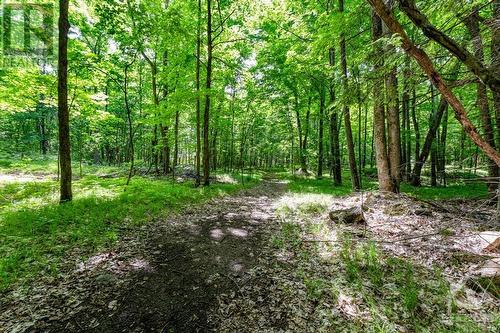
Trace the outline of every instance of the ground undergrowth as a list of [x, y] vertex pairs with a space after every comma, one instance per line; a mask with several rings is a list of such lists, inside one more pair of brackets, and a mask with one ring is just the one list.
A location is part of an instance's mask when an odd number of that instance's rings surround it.
[[[13, 177], [8, 182], [0, 183], [0, 273], [0, 291], [4, 290], [14, 283], [21, 283], [40, 276], [58, 276], [61, 259], [70, 252], [85, 257], [111, 245], [118, 240], [121, 231], [131, 226], [152, 222], [188, 206], [195, 205], [215, 197], [227, 195], [243, 188], [254, 186], [259, 180], [261, 174], [245, 175], [225, 175], [226, 183], [215, 182], [211, 187], [194, 188], [193, 181], [177, 182], [170, 178], [134, 177], [127, 188], [124, 168], [108, 167], [86, 167], [84, 176], [74, 181], [74, 202], [62, 205], [58, 205], [58, 184], [55, 178], [53, 161], [41, 160], [24, 169], [26, 162], [14, 161], [2, 164], [2, 172]], [[26, 175], [45, 171], [43, 178], [26, 179]]]

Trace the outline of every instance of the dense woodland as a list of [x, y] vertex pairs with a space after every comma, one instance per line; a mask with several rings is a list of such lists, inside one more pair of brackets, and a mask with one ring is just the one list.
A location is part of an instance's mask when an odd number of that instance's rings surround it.
[[0, 61], [0, 323], [13, 332], [123, 332], [127, 331], [190, 332], [201, 331], [242, 332], [242, 322], [248, 331], [335, 332], [493, 332], [499, 327], [500, 267], [499, 199], [500, 153], [500, 0], [65, 0], [41, 1], [6, 3], [1, 11], [3, 52]]
[[[446, 186], [447, 174], [462, 170], [475, 172], [484, 169], [492, 179], [498, 176], [499, 105], [498, 86], [498, 5], [495, 1], [440, 1], [431, 4], [412, 1], [392, 1], [388, 3], [329, 1], [146, 1], [78, 1], [70, 5], [69, 16], [67, 87], [57, 84], [57, 58], [40, 56], [34, 61], [22, 59], [23, 66], [3, 67], [1, 75], [1, 149], [4, 154], [55, 154], [61, 150], [61, 163], [70, 158], [80, 164], [130, 165], [132, 175], [140, 171], [164, 175], [174, 174], [182, 166], [194, 166], [197, 183], [210, 184], [210, 171], [283, 168], [320, 177], [332, 176], [334, 185], [343, 183], [341, 170], [349, 168], [353, 187], [360, 190], [362, 175], [378, 173], [381, 189], [397, 192], [401, 181], [420, 185], [422, 172], [429, 175], [432, 186]], [[69, 137], [65, 134], [58, 140], [58, 93], [67, 101], [69, 114]], [[65, 56], [60, 45], [59, 66], [63, 66]], [[381, 19], [377, 14], [379, 10], [391, 13]], [[4, 63], [17, 61], [6, 57]], [[58, 24], [64, 28], [64, 16]], [[493, 180], [489, 188], [496, 190]]]

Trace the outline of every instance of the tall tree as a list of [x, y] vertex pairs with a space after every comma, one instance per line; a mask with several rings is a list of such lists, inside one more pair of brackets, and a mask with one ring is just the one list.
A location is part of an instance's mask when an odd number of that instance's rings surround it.
[[60, 180], [60, 202], [64, 203], [72, 200], [72, 177], [71, 154], [69, 118], [68, 97], [68, 43], [69, 21], [68, 17], [69, 5], [69, 0], [59, 0], [59, 20], [58, 24], [59, 32], [58, 61], [58, 111], [59, 133], [59, 159], [61, 175]]
[[201, 177], [201, 114], [201, 105], [200, 92], [201, 80], [200, 76], [201, 68], [201, 23], [202, 5], [201, 0], [198, 0], [197, 21], [196, 53], [196, 117], [196, 143], [195, 162], [196, 174], [195, 185], [198, 186], [200, 185]]
[[[359, 190], [361, 187], [360, 179], [357, 168], [352, 130], [348, 96], [349, 92], [346, 46], [345, 35], [344, 31], [342, 31], [340, 39], [341, 66], [342, 70], [343, 102], [343, 111], [345, 131], [348, 152], [349, 164], [351, 175], [352, 186], [354, 190]], [[339, 12], [344, 13], [344, 0], [339, 0]]]
[[[479, 109], [481, 117], [483, 133], [486, 140], [492, 147], [496, 147], [495, 136], [490, 111], [486, 85], [481, 82], [477, 82], [477, 99], [476, 103]], [[482, 63], [484, 62], [484, 54], [483, 43], [479, 23], [480, 18], [477, 5], [470, 14], [466, 17], [465, 22], [472, 38], [472, 43], [474, 51], [474, 54], [478, 61]], [[499, 169], [495, 162], [489, 159], [488, 174], [492, 179], [488, 184], [490, 192], [495, 191], [498, 187], [496, 178], [499, 176]]]
[[395, 188], [390, 173], [389, 159], [387, 151], [386, 141], [385, 108], [384, 104], [383, 79], [381, 75], [382, 61], [383, 63], [382, 52], [383, 53], [378, 41], [382, 36], [382, 21], [375, 11], [372, 14], [372, 36], [375, 46], [374, 55], [375, 59], [374, 70], [375, 75], [377, 75], [373, 85], [373, 95], [374, 111], [373, 115], [374, 137], [374, 145], [376, 153], [375, 153], [379, 185], [379, 189], [382, 191], [394, 192]]
[[401, 44], [403, 49], [416, 60], [419, 65], [454, 110], [455, 116], [462, 126], [467, 134], [478, 147], [490, 158], [495, 161], [496, 164], [500, 166], [500, 153], [485, 140], [478, 132], [476, 128], [470, 120], [464, 107], [460, 101], [450, 89], [435, 68], [432, 61], [424, 50], [416, 46], [410, 39], [401, 25], [393, 15], [391, 11], [382, 0], [367, 0], [375, 11], [385, 23], [393, 33], [399, 34]]
[[[449, 36], [435, 27], [429, 20], [428, 18], [419, 11], [415, 3], [415, 0], [398, 0], [402, 11], [411, 19], [413, 23], [421, 29], [425, 35], [447, 49], [483, 82], [487, 85], [494, 91], [499, 92], [500, 90], [500, 77], [494, 73], [494, 69], [490, 69], [485, 66], [483, 62], [472, 54], [465, 48], [461, 46]], [[377, 3], [368, 1], [380, 8]]]
[[207, 0], [207, 54], [206, 77], [205, 107], [204, 111], [203, 126], [203, 174], [204, 185], [207, 186], [210, 184], [210, 153], [209, 130], [211, 98], [212, 74], [213, 50], [212, 27], [212, 5], [211, 7], [212, 0]]
[[[329, 123], [330, 135], [331, 167], [331, 172], [333, 177], [334, 185], [338, 186], [342, 184], [342, 172], [341, 168], [340, 147], [340, 141], [339, 137], [340, 131], [338, 119], [338, 113], [337, 109], [335, 105], [336, 100], [335, 87], [335, 71], [332, 69], [329, 89], [330, 99], [330, 116]], [[329, 49], [329, 63], [331, 67], [335, 67], [335, 50], [333, 47]]]

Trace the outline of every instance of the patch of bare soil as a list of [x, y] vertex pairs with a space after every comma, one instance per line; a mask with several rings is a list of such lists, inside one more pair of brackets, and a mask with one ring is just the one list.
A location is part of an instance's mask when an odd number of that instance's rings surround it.
[[269, 243], [269, 238], [275, 225], [272, 206], [275, 198], [283, 192], [285, 185], [276, 181], [265, 181], [254, 189], [246, 190], [235, 196], [214, 200], [201, 207], [194, 207], [164, 221], [156, 221], [135, 229], [129, 230], [112, 251], [99, 254], [83, 262], [69, 256], [65, 275], [58, 278], [41, 280], [24, 290], [12, 291], [2, 296], [0, 306], [0, 331], [13, 332], [196, 332], [216, 330], [217, 323], [208, 321], [208, 315], [217, 305], [217, 295], [236, 293], [239, 288], [239, 283], [256, 263], [258, 258]]

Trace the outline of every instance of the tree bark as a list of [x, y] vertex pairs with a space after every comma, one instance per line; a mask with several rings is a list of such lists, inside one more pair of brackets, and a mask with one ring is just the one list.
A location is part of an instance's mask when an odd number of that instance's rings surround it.
[[203, 175], [204, 185], [207, 186], [210, 184], [210, 156], [209, 127], [211, 98], [212, 72], [213, 51], [212, 28], [212, 10], [211, 6], [212, 0], [207, 0], [207, 64], [206, 83], [205, 104], [203, 124]]
[[175, 174], [175, 169], [178, 165], [179, 159], [179, 120], [180, 114], [178, 110], [177, 110], [175, 114], [174, 133], [174, 148], [173, 167], [174, 172]]
[[[486, 140], [492, 147], [496, 146], [491, 116], [490, 113], [486, 86], [481, 82], [477, 82], [477, 105], [479, 109], [481, 117], [483, 133]], [[477, 7], [475, 7], [472, 13], [467, 16], [465, 23], [469, 31], [472, 38], [472, 43], [475, 57], [481, 62], [484, 62], [484, 52], [482, 39], [479, 24], [479, 11]], [[492, 178], [497, 178], [499, 174], [497, 165], [490, 158], [488, 161], [488, 176]], [[498, 189], [497, 181], [487, 183], [489, 192], [494, 192]]]
[[129, 104], [128, 95], [128, 69], [131, 64], [127, 64], [124, 69], [124, 98], [125, 106], [127, 113], [129, 147], [130, 155], [130, 165], [129, 172], [126, 184], [128, 186], [133, 175], [134, 169], [134, 159], [135, 155], [134, 146], [133, 133], [132, 118], [131, 113], [132, 111]]
[[[416, 90], [414, 86], [412, 88], [412, 98], [411, 113], [413, 126], [415, 134], [415, 161], [417, 161], [419, 157], [420, 153], [420, 132], [419, 125], [417, 117], [416, 98]], [[411, 170], [410, 173], [411, 175]]]
[[[348, 154], [352, 186], [355, 191], [360, 190], [361, 188], [360, 180], [357, 168], [354, 144], [352, 130], [350, 113], [347, 95], [348, 97], [349, 88], [347, 66], [346, 44], [344, 31], [343, 33], [342, 31], [340, 41], [341, 63], [342, 72], [343, 100], [344, 101], [343, 110], [344, 122]], [[343, 13], [344, 9], [344, 0], [339, 0], [339, 12]]]
[[72, 200], [72, 178], [71, 153], [69, 119], [68, 96], [68, 42], [69, 22], [68, 18], [69, 4], [69, 0], [59, 0], [59, 18], [58, 25], [59, 29], [58, 64], [58, 113], [59, 135], [59, 160], [61, 173], [60, 182], [60, 202], [64, 203]]
[[441, 98], [438, 108], [435, 110], [433, 115], [431, 119], [429, 130], [426, 136], [424, 144], [420, 153], [415, 163], [412, 174], [412, 182], [411, 182], [413, 186], [421, 186], [421, 172], [424, 165], [427, 159], [432, 148], [433, 143], [436, 136], [437, 130], [441, 121], [443, 114], [446, 110], [448, 106], [447, 101], [443, 98]]
[[[385, 80], [387, 101], [386, 100], [387, 110], [386, 116], [387, 120], [387, 146], [390, 171], [393, 187], [395, 192], [399, 192], [402, 171], [401, 166], [401, 136], [399, 110], [398, 82], [397, 77], [397, 67], [393, 66], [385, 76]], [[395, 48], [391, 44], [385, 47], [385, 53], [395, 53]], [[383, 35], [390, 35], [390, 31], [384, 23], [383, 26]], [[394, 0], [386, 0], [388, 7], [393, 8]]]
[[198, 18], [197, 29], [196, 64], [196, 129], [196, 150], [195, 163], [196, 175], [195, 186], [199, 186], [201, 181], [201, 116], [200, 85], [201, 58], [201, 13], [202, 9], [201, 0], [198, 0]]
[[431, 81], [436, 87], [454, 110], [456, 119], [460, 122], [465, 131], [475, 144], [490, 158], [500, 167], [500, 153], [486, 141], [481, 136], [473, 124], [468, 118], [467, 113], [463, 105], [448, 87], [440, 75], [435, 69], [433, 64], [426, 52], [414, 45], [398, 21], [394, 17], [382, 0], [367, 0], [372, 7], [393, 33], [397, 33], [401, 39], [402, 48], [416, 60], [420, 66], [428, 76]]
[[[380, 74], [382, 65], [382, 51], [379, 45], [375, 44], [375, 57], [374, 72], [378, 74], [373, 86], [374, 115], [373, 120], [374, 132], [373, 136], [377, 169], [377, 171], [380, 191], [394, 192], [395, 190], [393, 182], [390, 173], [390, 167], [386, 144], [385, 119], [384, 95], [382, 90], [384, 85], [383, 82], [383, 78]], [[379, 16], [374, 11], [372, 14], [372, 37], [374, 42], [377, 42], [382, 36], [382, 22]]]
[[388, 151], [390, 170], [391, 177], [393, 180], [393, 185], [396, 192], [399, 192], [399, 188], [400, 184], [402, 171], [401, 166], [401, 144], [400, 127], [399, 110], [398, 87], [396, 70], [394, 67], [386, 77], [387, 101], [387, 118], [388, 140]]
[[438, 175], [441, 180], [442, 185], [446, 187], [446, 144], [447, 140], [448, 120], [448, 107], [446, 109], [443, 116], [442, 123], [442, 127], [440, 139], [439, 152], [438, 156], [439, 158], [438, 163], [439, 166], [438, 171]]
[[319, 112], [318, 147], [318, 164], [317, 175], [318, 179], [321, 179], [323, 175], [324, 153], [324, 121], [325, 99], [325, 91], [323, 81], [319, 85], [320, 108]]
[[404, 158], [403, 156], [404, 173], [406, 181], [410, 181], [411, 177], [411, 139], [410, 116], [410, 85], [409, 81], [411, 75], [409, 65], [409, 58], [405, 64], [404, 75], [404, 82], [402, 98], [403, 116], [403, 146]]
[[[340, 129], [337, 124], [338, 124], [338, 114], [335, 108], [334, 104], [336, 99], [335, 90], [335, 74], [332, 69], [332, 77], [330, 81], [329, 91], [330, 97], [330, 127], [330, 149], [332, 158], [331, 172], [333, 176], [333, 181], [335, 186], [340, 186], [342, 183], [342, 175], [340, 155], [340, 144], [339, 135]], [[331, 67], [335, 66], [335, 51], [332, 47], [329, 50], [329, 61]]]
[[[491, 54], [491, 68], [496, 76], [500, 78], [500, 0], [494, 0], [492, 5], [493, 7], [493, 16], [491, 26], [492, 33]], [[497, 147], [500, 147], [500, 92], [496, 91], [493, 91], [493, 100], [495, 111], [496, 124], [497, 138]]]

